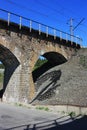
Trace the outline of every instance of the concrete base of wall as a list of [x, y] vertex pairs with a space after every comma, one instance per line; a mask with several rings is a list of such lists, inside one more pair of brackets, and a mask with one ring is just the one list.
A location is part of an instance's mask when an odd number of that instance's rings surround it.
[[68, 115], [66, 114], [70, 115], [70, 113], [74, 113], [76, 115], [74, 116], [81, 115], [87, 115], [87, 107], [77, 106], [63, 105], [53, 105], [55, 106], [49, 105], [34, 105], [26, 103], [16, 102], [11, 101], [13, 102], [10, 101], [10, 102], [9, 101], [7, 102], [5, 98], [2, 98], [4, 99], [0, 101], [3, 102], [9, 103], [15, 104], [19, 104], [20, 105], [21, 103], [21, 106], [25, 106], [33, 109], [37, 108], [40, 109], [38, 108], [43, 108], [44, 111], [46, 107], [47, 109], [48, 107], [48, 111], [56, 113], [59, 113], [63, 115]]
[[81, 115], [79, 114], [83, 115], [87, 115], [87, 107], [74, 106], [62, 105], [58, 105], [54, 106], [44, 106], [46, 107], [50, 108], [48, 109], [54, 112], [57, 112], [71, 114], [69, 113], [73, 112], [77, 115]]

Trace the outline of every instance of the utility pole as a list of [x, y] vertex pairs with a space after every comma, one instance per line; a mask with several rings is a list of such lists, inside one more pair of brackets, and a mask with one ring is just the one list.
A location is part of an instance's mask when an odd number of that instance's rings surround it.
[[70, 19], [67, 24], [69, 24], [70, 30], [70, 35], [74, 35], [74, 34], [73, 27], [74, 29], [73, 24], [73, 20], [75, 19], [71, 18]]
[[86, 18], [81, 19], [79, 23], [74, 27], [73, 24], [73, 20], [75, 19], [71, 18], [70, 19], [68, 24], [70, 24], [70, 34], [73, 35], [74, 35], [74, 31], [85, 19]]
[[71, 18], [70, 18], [69, 22], [70, 28], [70, 35], [71, 43], [73, 41], [73, 37], [74, 33], [73, 28], [73, 20], [75, 19]]
[[73, 35], [74, 35], [73, 26], [73, 20], [75, 19], [70, 18], [70, 34]]

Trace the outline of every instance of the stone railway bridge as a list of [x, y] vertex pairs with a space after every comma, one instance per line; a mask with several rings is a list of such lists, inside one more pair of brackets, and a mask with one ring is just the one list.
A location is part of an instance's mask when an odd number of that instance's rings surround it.
[[62, 39], [58, 37], [54, 38], [54, 36], [48, 35], [46, 38], [46, 34], [41, 32], [41, 35], [37, 30], [33, 30], [33, 28], [30, 32], [29, 28], [28, 28], [24, 26], [20, 29], [18, 24], [12, 23], [8, 26], [8, 22], [4, 20], [0, 20], [0, 60], [4, 65], [5, 66], [4, 77], [3, 86], [1, 90], [0, 91], [0, 98], [2, 98], [5, 100], [13, 102], [22, 102], [29, 103], [35, 95], [35, 89], [34, 85], [33, 74], [32, 75], [33, 68], [40, 55], [41, 55], [47, 58], [51, 65], [57, 65], [61, 64], [65, 62], [72, 57], [75, 53], [80, 47], [80, 45], [73, 42]]

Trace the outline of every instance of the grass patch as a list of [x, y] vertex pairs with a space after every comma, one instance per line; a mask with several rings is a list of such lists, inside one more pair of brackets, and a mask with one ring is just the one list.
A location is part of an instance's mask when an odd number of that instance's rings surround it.
[[3, 80], [4, 74], [2, 73], [0, 73], [0, 83], [4, 81]]
[[34, 71], [39, 68], [44, 64], [48, 62], [47, 58], [46, 60], [45, 58], [44, 60], [38, 59], [33, 69], [33, 71]]
[[72, 112], [69, 113], [69, 115], [71, 118], [75, 118], [76, 117], [76, 113], [72, 111]]
[[4, 74], [2, 73], [0, 73], [0, 89], [2, 89], [3, 85]]
[[38, 110], [50, 111], [49, 110], [49, 109], [50, 108], [46, 107], [39, 106], [35, 108]]
[[15, 103], [16, 106], [23, 106], [23, 104], [19, 103]]

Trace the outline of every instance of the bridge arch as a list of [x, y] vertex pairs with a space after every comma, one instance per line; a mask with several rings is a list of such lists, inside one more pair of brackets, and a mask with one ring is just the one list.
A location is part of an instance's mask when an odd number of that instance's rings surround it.
[[[24, 102], [28, 103], [33, 97], [35, 93], [35, 89], [34, 84], [32, 77], [32, 71], [35, 64], [39, 56], [41, 55], [47, 58], [51, 65], [52, 67], [54, 64], [57, 65], [61, 64], [65, 62], [75, 53], [75, 49], [71, 45], [69, 42], [70, 46], [66, 45], [65, 40], [58, 38], [55, 41], [52, 36], [45, 37], [47, 36], [44, 33], [40, 35], [39, 36], [37, 31], [33, 30], [30, 33], [28, 28], [22, 28], [22, 30], [19, 30], [19, 26], [14, 24], [10, 25], [9, 30], [6, 22], [4, 26], [4, 24], [0, 24], [2, 25], [0, 32], [0, 47], [3, 53], [1, 53], [1, 57], [0, 59], [5, 66], [5, 73], [4, 82], [5, 86], [3, 85], [5, 91], [4, 96], [6, 99], [7, 100], [14, 102]], [[8, 77], [6, 76], [9, 71], [9, 75]]]
[[[49, 69], [57, 65], [63, 64], [63, 63], [67, 62], [67, 59], [61, 54], [57, 52], [51, 51], [49, 52], [47, 52], [42, 55], [40, 55], [47, 59], [47, 62], [43, 64], [43, 65], [36, 69], [32, 72], [33, 80], [35, 83], [37, 79], [44, 73]], [[37, 61], [38, 61], [38, 60], [37, 59]]]
[[9, 81], [11, 77], [15, 70], [19, 65], [20, 64], [18, 60], [15, 56], [9, 49], [4, 46], [0, 44], [0, 60], [3, 64], [5, 68], [4, 73], [3, 87], [2, 88], [0, 91], [0, 97], [1, 99], [5, 91]]
[[43, 55], [52, 65], [59, 65], [65, 63], [67, 60], [63, 55], [57, 52], [56, 52], [50, 51], [52, 52], [48, 52]]

